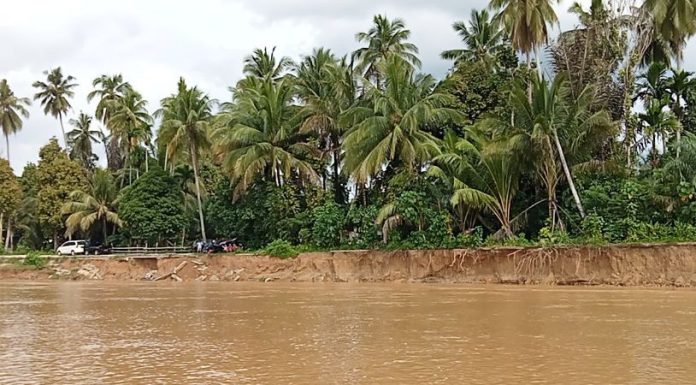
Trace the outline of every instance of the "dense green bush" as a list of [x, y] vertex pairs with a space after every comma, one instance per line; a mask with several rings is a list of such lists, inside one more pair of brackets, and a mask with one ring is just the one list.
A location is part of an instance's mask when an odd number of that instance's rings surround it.
[[28, 253], [27, 254], [24, 259], [23, 264], [27, 266], [31, 266], [35, 267], [39, 269], [43, 268], [46, 264], [46, 258], [42, 257], [38, 252], [33, 251]]
[[296, 257], [299, 253], [298, 249], [285, 240], [275, 240], [264, 247], [260, 252], [260, 254], [266, 255], [283, 259]]
[[313, 244], [321, 248], [327, 248], [338, 247], [341, 245], [346, 219], [345, 211], [342, 207], [332, 201], [329, 201], [314, 209], [312, 216], [313, 221], [312, 232], [312, 240]]

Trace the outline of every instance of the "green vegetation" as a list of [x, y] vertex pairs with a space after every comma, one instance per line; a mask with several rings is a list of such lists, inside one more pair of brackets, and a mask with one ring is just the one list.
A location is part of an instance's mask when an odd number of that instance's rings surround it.
[[283, 259], [296, 257], [300, 252], [288, 242], [283, 240], [275, 240], [260, 250], [260, 254]]
[[27, 253], [23, 261], [23, 264], [27, 266], [31, 266], [36, 268], [39, 269], [43, 268], [46, 264], [46, 258], [43, 257], [37, 252], [32, 251], [32, 252]]
[[[123, 245], [190, 245], [194, 239], [237, 239], [248, 249], [283, 258], [295, 257], [300, 250], [376, 248], [421, 248], [696, 241], [696, 76], [680, 68], [686, 40], [696, 32], [694, 0], [655, 0], [635, 1], [593, 0], [588, 9], [574, 3], [569, 11], [578, 17], [579, 26], [549, 41], [558, 20], [551, 1], [492, 0], [488, 10], [473, 10], [470, 20], [452, 24], [463, 44], [440, 55], [454, 64], [443, 79], [420, 73], [421, 61], [405, 21], [376, 15], [367, 30], [356, 35], [360, 48], [344, 55], [320, 47], [296, 61], [276, 55], [275, 49], [257, 49], [244, 59], [243, 78], [230, 87], [231, 98], [220, 103], [181, 78], [168, 96], [153, 107], [120, 73], [94, 78], [87, 98], [97, 104], [93, 115], [70, 110], [77, 80], [56, 68], [34, 84], [44, 112], [60, 120], [71, 117], [72, 130], [64, 134], [65, 150], [53, 139], [41, 149], [38, 164], [28, 164], [17, 178], [6, 160], [0, 161], [0, 230], [6, 248], [46, 249], [70, 236]], [[6, 138], [21, 129], [29, 99], [16, 97], [5, 80], [0, 80], [0, 125]], [[106, 169], [93, 153], [95, 144], [106, 149]]]

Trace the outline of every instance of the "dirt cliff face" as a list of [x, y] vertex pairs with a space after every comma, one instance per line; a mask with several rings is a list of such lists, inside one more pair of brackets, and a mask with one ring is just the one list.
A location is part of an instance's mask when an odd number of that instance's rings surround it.
[[445, 250], [347, 251], [304, 253], [293, 259], [282, 260], [265, 256], [247, 255], [229, 255], [119, 258], [70, 258], [52, 261], [43, 270], [28, 270], [9, 265], [0, 268], [0, 279], [93, 279], [102, 280], [251, 281], [343, 282], [433, 282], [574, 285], [597, 285], [602, 284], [632, 286], [668, 285], [675, 286], [696, 286], [696, 244], [673, 244], [669, 245], [630, 245], [595, 247], [465, 249]]

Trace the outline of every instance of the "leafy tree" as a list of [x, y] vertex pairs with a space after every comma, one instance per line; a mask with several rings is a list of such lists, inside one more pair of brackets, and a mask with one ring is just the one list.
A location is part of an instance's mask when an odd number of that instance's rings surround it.
[[64, 76], [60, 67], [56, 68], [43, 73], [47, 76], [47, 81], [37, 81], [33, 83], [33, 87], [39, 90], [34, 96], [34, 100], [39, 100], [44, 109], [44, 114], [51, 115], [59, 120], [65, 146], [68, 142], [63, 123], [63, 118], [72, 107], [68, 99], [74, 96], [74, 89], [77, 85], [73, 76]]
[[183, 207], [180, 193], [171, 187], [176, 185], [175, 179], [166, 172], [159, 168], [153, 167], [150, 171], [144, 174], [122, 192], [122, 196], [119, 201], [118, 215], [123, 224], [126, 235], [133, 241], [139, 242], [144, 241], [151, 245], [166, 241], [175, 241], [186, 224], [183, 213]]
[[91, 129], [92, 117], [81, 112], [77, 119], [70, 120], [70, 124], [75, 128], [68, 133], [68, 141], [71, 152], [71, 157], [79, 162], [85, 167], [90, 170], [94, 168], [94, 162], [98, 159], [94, 154], [92, 148], [92, 142], [96, 143], [104, 140], [104, 136], [101, 130], [95, 130]]
[[[449, 107], [459, 112], [463, 117], [463, 121], [459, 123], [463, 126], [471, 125], [489, 115], [505, 116], [509, 120], [509, 98], [510, 90], [513, 86], [512, 75], [506, 71], [493, 72], [486, 70], [484, 63], [463, 63], [455, 68], [436, 88], [437, 92], [453, 95], [453, 104]], [[438, 137], [444, 137], [444, 130], [436, 132]]]
[[329, 201], [315, 208], [312, 213], [312, 239], [314, 244], [320, 247], [325, 248], [336, 247], [341, 245], [342, 237], [344, 232], [345, 222], [345, 212], [343, 208], [334, 202]]
[[[16, 210], [18, 209], [22, 199], [22, 193], [18, 179], [13, 172], [8, 161], [4, 159], [0, 159], [0, 239], [2, 239], [3, 233], [3, 227], [6, 220], [8, 224], [7, 229], [7, 239], [9, 240], [12, 233], [12, 217], [16, 215]], [[9, 247], [9, 243], [5, 243], [5, 249]]]
[[110, 223], [115, 226], [120, 227], [122, 223], [115, 209], [118, 192], [111, 174], [107, 170], [97, 169], [93, 174], [86, 192], [79, 190], [74, 191], [69, 195], [70, 201], [64, 204], [62, 208], [62, 213], [68, 215], [65, 223], [66, 227], [66, 236], [71, 236], [79, 230], [88, 235], [93, 226], [101, 225], [103, 239], [105, 242], [107, 238], [108, 224]]
[[6, 140], [7, 160], [10, 161], [10, 152], [9, 135], [14, 134], [23, 128], [22, 117], [26, 118], [30, 117], [27, 108], [30, 104], [29, 98], [21, 98], [16, 96], [9, 86], [5, 78], [0, 81], [0, 127]]
[[209, 133], [212, 116], [212, 107], [216, 103], [196, 87], [188, 87], [182, 77], [179, 81], [177, 93], [170, 96], [161, 101], [161, 108], [155, 114], [163, 119], [160, 129], [160, 139], [167, 143], [166, 159], [174, 159], [188, 153], [194, 173], [196, 192], [202, 239], [206, 241], [206, 236], [199, 176], [199, 166], [200, 152], [210, 147]]
[[53, 234], [54, 247], [58, 247], [58, 234], [63, 232], [64, 224], [63, 214], [61, 210], [65, 203], [69, 201], [70, 194], [76, 190], [86, 191], [86, 180], [84, 172], [78, 163], [70, 159], [60, 147], [56, 139], [52, 138], [47, 145], [41, 148], [39, 155], [40, 159], [36, 170], [37, 196], [37, 214], [38, 220], [46, 234]]

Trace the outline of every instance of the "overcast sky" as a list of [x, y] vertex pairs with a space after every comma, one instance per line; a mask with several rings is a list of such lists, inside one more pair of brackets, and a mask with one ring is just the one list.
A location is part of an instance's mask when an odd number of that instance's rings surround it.
[[[61, 65], [64, 73], [75, 76], [79, 84], [68, 119], [82, 111], [94, 114], [94, 105], [86, 102], [92, 79], [100, 75], [120, 73], [148, 100], [151, 112], [157, 108], [159, 100], [173, 92], [179, 76], [184, 76], [190, 84], [195, 84], [215, 98], [224, 101], [229, 99], [228, 87], [240, 79], [243, 59], [256, 47], [277, 46], [277, 53], [296, 59], [322, 45], [341, 55], [358, 48], [353, 35], [369, 28], [373, 14], [380, 13], [404, 19], [412, 34], [412, 41], [419, 47], [424, 71], [440, 77], [448, 70], [450, 63], [439, 59], [439, 52], [462, 45], [450, 25], [456, 20], [467, 20], [471, 9], [486, 7], [488, 0], [210, 0], [184, 1], [160, 0], [24, 0], [3, 3], [0, 21], [0, 78], [6, 78], [17, 95], [31, 97], [35, 91], [30, 84], [44, 77], [42, 71]], [[20, 133], [11, 138], [11, 164], [18, 175], [27, 162], [37, 162], [39, 148], [53, 136], [61, 137], [58, 121], [44, 115], [37, 102], [30, 109], [31, 116]], [[566, 11], [572, 2], [565, 0], [557, 7], [562, 29], [572, 28], [578, 21]], [[686, 68], [693, 69], [692, 55], [685, 52]], [[103, 161], [103, 148], [94, 149]], [[0, 152], [5, 157], [5, 148], [3, 140]]]

